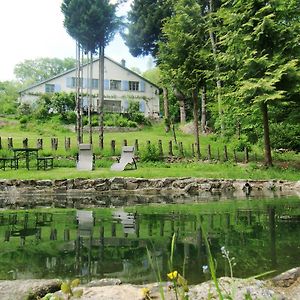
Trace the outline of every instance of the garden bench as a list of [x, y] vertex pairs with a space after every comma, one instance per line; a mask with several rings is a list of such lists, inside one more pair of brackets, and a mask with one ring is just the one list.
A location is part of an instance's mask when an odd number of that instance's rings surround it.
[[37, 169], [40, 170], [38, 169], [43, 169], [45, 170], [49, 168], [52, 169], [53, 167], [53, 157], [49, 156], [47, 157], [37, 157]]
[[3, 169], [5, 172], [6, 167], [10, 167], [12, 169], [18, 169], [18, 158], [14, 157], [1, 157], [0, 160], [0, 169]]

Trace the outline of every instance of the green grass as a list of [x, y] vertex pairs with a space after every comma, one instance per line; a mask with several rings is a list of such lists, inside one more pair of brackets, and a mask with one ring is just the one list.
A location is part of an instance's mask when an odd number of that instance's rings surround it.
[[212, 178], [235, 179], [278, 179], [295, 181], [300, 180], [299, 171], [290, 169], [268, 168], [270, 169], [260, 168], [254, 168], [250, 165], [244, 166], [229, 164], [211, 164], [199, 162], [195, 162], [193, 163], [154, 164], [146, 163], [138, 163], [138, 170], [126, 170], [122, 172], [116, 172], [110, 171], [109, 167], [101, 168], [97, 168], [92, 171], [77, 171], [75, 166], [71, 168], [61, 167], [55, 167], [54, 169], [45, 171], [33, 169], [30, 170], [24, 169], [0, 171], [0, 179], [44, 179], [89, 178], [101, 178], [124, 177], [149, 178], [180, 177]]
[[[166, 133], [162, 122], [135, 132], [104, 133], [104, 151], [100, 150], [98, 146], [98, 134], [93, 134], [93, 150], [96, 155], [96, 169], [91, 172], [77, 171], [75, 167], [75, 156], [77, 152], [76, 136], [74, 132], [68, 131], [51, 122], [43, 124], [31, 123], [25, 128], [21, 128], [19, 124], [15, 122], [0, 126], [0, 135], [3, 148], [0, 152], [0, 156], [13, 156], [7, 148], [7, 137], [13, 137], [14, 147], [22, 147], [23, 138], [28, 138], [29, 147], [36, 147], [37, 138], [44, 138], [44, 147], [40, 154], [47, 156], [51, 155], [55, 157], [53, 170], [43, 171], [37, 171], [33, 164], [31, 171], [26, 170], [21, 161], [19, 170], [0, 170], [0, 178], [15, 179], [47, 179], [84, 178], [109, 178], [118, 176], [127, 177], [153, 178], [174, 177], [187, 177], [237, 179], [269, 179], [300, 180], [300, 153], [296, 154], [292, 152], [279, 154], [274, 152], [275, 167], [266, 169], [260, 166], [263, 158], [263, 151], [257, 146], [252, 146], [253, 150], [250, 154], [250, 164], [234, 164], [233, 149], [234, 141], [226, 143], [228, 150], [229, 161], [222, 164], [225, 140], [214, 136], [200, 135], [202, 160], [207, 157], [207, 146], [211, 145], [213, 159], [217, 159], [218, 150], [221, 162], [195, 161], [192, 157], [191, 151], [194, 138], [193, 134], [186, 134], [178, 129], [176, 131], [177, 141], [183, 143], [185, 156], [190, 162], [186, 160], [176, 163], [159, 162], [155, 163], [138, 162], [138, 169], [121, 172], [112, 172], [109, 168], [114, 161], [111, 157], [111, 140], [116, 140], [116, 155], [120, 154], [121, 147], [126, 138], [128, 145], [133, 145], [138, 138], [140, 154], [146, 149], [147, 141], [157, 146], [159, 140], [162, 140], [164, 155], [168, 154], [169, 141], [173, 141], [173, 151], [175, 156], [179, 155], [178, 147], [175, 145], [172, 132]], [[51, 137], [59, 138], [58, 150], [51, 151]], [[67, 136], [71, 138], [71, 149], [67, 151], [64, 148], [64, 140]], [[243, 152], [237, 152], [239, 161], [243, 161]], [[88, 142], [87, 133], [84, 138], [84, 142]]]

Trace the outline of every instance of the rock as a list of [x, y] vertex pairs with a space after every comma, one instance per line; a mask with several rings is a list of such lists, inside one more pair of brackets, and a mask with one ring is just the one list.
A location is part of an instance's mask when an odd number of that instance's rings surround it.
[[37, 299], [37, 296], [40, 295], [42, 296], [50, 292], [54, 292], [60, 289], [61, 281], [57, 280], [45, 280], [32, 279], [28, 280], [11, 280], [13, 281], [5, 280], [0, 280], [0, 300], [12, 300]]
[[296, 268], [294, 268], [277, 276], [272, 279], [272, 281], [275, 286], [284, 287], [288, 287], [295, 283], [300, 277], [300, 267]]

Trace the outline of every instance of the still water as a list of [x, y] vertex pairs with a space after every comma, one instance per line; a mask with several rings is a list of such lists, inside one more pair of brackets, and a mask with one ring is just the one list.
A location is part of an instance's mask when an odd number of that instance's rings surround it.
[[31, 195], [31, 204], [27, 206], [3, 205], [0, 211], [0, 279], [57, 278], [81, 278], [82, 282], [104, 278], [120, 278], [123, 282], [140, 283], [152, 282], [157, 280], [153, 271], [153, 264], [161, 274], [162, 279], [166, 281], [166, 274], [170, 271], [169, 266], [172, 235], [176, 237], [173, 262], [173, 269], [185, 274], [190, 284], [198, 283], [208, 279], [209, 274], [204, 274], [202, 270], [207, 263], [207, 252], [202, 228], [207, 236], [213, 256], [217, 263], [217, 276], [229, 275], [228, 263], [222, 256], [221, 247], [225, 246], [231, 258], [234, 257], [233, 275], [237, 277], [248, 277], [274, 270], [274, 275], [300, 265], [300, 199], [296, 197], [272, 199], [222, 200], [174, 199], [169, 200], [157, 196], [149, 201], [141, 198], [137, 201], [117, 202], [99, 198], [93, 205], [86, 206], [75, 201], [63, 200], [63, 194], [56, 203], [49, 201], [48, 207], [35, 206], [40, 202]]

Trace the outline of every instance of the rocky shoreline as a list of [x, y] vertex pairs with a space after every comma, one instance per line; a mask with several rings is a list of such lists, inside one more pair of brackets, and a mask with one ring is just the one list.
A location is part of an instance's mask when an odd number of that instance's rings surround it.
[[[125, 196], [130, 195], [137, 197], [141, 196], [148, 198], [151, 202], [151, 197], [159, 195], [162, 197], [167, 196], [166, 201], [178, 198], [188, 198], [195, 197], [199, 200], [204, 199], [225, 199], [264, 198], [276, 198], [286, 196], [300, 196], [300, 180], [295, 182], [280, 180], [244, 180], [206, 179], [186, 177], [184, 178], [168, 178], [154, 179], [134, 178], [116, 177], [112, 178], [82, 179], [80, 178], [74, 179], [50, 180], [12, 180], [4, 179], [0, 180], [0, 204], [5, 201], [11, 203], [30, 200], [32, 194], [36, 195], [40, 194], [46, 203], [50, 199], [59, 199], [61, 194], [65, 194], [71, 199], [75, 199], [81, 197], [83, 202], [85, 199], [81, 193], [93, 195], [101, 195], [103, 200], [105, 197], [118, 196], [122, 202], [122, 196], [126, 200]], [[91, 199], [90, 204], [97, 200]]]
[[[283, 300], [295, 300], [300, 299], [300, 266], [283, 273], [269, 280], [243, 279], [223, 277], [218, 279], [219, 284], [221, 288], [223, 296], [230, 295], [232, 299], [236, 300], [245, 299], [245, 295], [250, 295], [253, 300], [257, 299], [270, 300], [278, 299]], [[123, 284], [117, 279], [104, 279], [93, 281], [88, 284], [77, 287], [83, 290], [82, 300], [143, 300], [142, 288], [148, 288], [152, 299], [160, 299], [159, 284], [155, 283], [141, 286], [129, 284]], [[31, 280], [0, 281], [0, 300], [32, 300], [39, 299], [49, 292], [55, 293], [61, 296], [60, 287], [60, 280], [36, 280]], [[216, 289], [212, 281], [208, 281], [203, 283], [189, 287], [189, 300], [212, 299], [219, 299], [217, 293]], [[176, 298], [174, 291], [169, 289], [166, 284], [163, 284], [164, 294], [166, 300], [172, 300]]]

